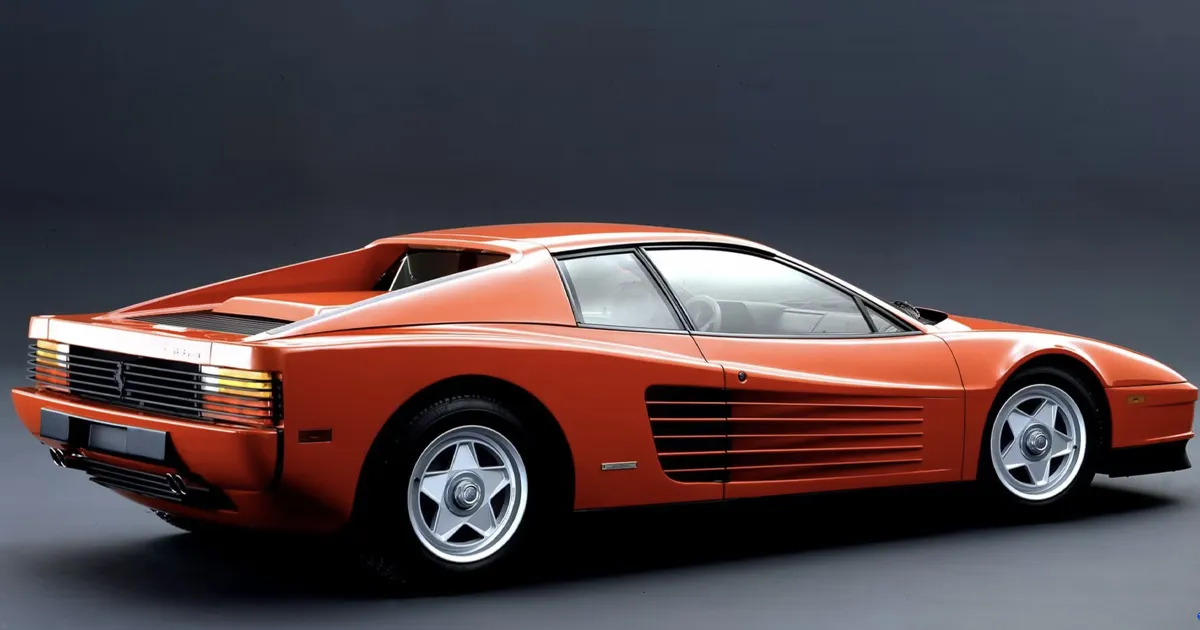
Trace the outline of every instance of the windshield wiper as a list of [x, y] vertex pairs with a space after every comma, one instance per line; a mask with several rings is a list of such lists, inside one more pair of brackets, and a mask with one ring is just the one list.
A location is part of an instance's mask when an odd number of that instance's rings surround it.
[[921, 313], [919, 309], [908, 302], [903, 300], [897, 300], [892, 302], [896, 306], [901, 310], [918, 320], [924, 323], [932, 323], [925, 318]]

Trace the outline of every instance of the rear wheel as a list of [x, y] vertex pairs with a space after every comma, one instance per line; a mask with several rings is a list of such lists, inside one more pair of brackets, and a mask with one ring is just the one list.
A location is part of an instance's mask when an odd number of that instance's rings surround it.
[[979, 475], [988, 487], [1011, 504], [1033, 508], [1065, 504], [1076, 498], [1091, 482], [1094, 476], [1096, 455], [1103, 444], [1098, 406], [1086, 386], [1071, 374], [1054, 368], [1033, 368], [1017, 375], [1001, 391], [985, 432]]
[[407, 514], [419, 541], [429, 553], [446, 562], [463, 565], [483, 560], [500, 551], [518, 529], [524, 516], [527, 498], [528, 473], [516, 446], [499, 431], [482, 425], [466, 425], [450, 429], [433, 440], [418, 457], [409, 480]]
[[540, 448], [537, 433], [499, 401], [479, 396], [456, 396], [437, 402], [415, 416], [374, 450], [354, 530], [359, 556], [370, 575], [390, 583], [439, 581], [450, 577], [462, 582], [496, 578], [515, 566], [514, 559], [521, 555], [533, 532], [547, 527], [558, 504], [545, 447]]

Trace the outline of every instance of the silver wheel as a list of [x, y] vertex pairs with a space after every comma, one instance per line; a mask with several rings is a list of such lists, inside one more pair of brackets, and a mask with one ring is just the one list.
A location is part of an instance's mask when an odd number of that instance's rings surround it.
[[524, 515], [527, 499], [527, 472], [516, 446], [498, 431], [482, 426], [465, 426], [450, 430], [432, 441], [417, 459], [409, 484], [408, 514], [420, 542], [437, 557], [448, 562], [463, 564], [483, 560], [500, 550], [515, 533]]
[[1061, 389], [1044, 383], [1025, 387], [1013, 394], [1000, 409], [994, 422], [989, 442], [990, 457], [1000, 483], [1015, 496], [1030, 501], [1046, 501], [1062, 493], [1072, 482], [1081, 470], [1086, 449], [1086, 426], [1083, 414], [1071, 396]]

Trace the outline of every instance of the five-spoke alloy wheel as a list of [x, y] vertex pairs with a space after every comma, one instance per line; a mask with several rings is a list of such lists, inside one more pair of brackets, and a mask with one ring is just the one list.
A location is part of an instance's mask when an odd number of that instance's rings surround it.
[[350, 539], [365, 570], [386, 585], [429, 586], [449, 579], [458, 585], [507, 577], [533, 564], [523, 550], [529, 539], [544, 539], [555, 531], [558, 517], [570, 511], [570, 475], [553, 442], [535, 415], [525, 410], [520, 415], [498, 400], [484, 395], [462, 394], [445, 397], [412, 414], [399, 415], [375, 446], [365, 469]]
[[989, 443], [991, 459], [1000, 482], [1009, 491], [1020, 498], [1033, 501], [1052, 498], [1068, 487], [1080, 471], [1086, 446], [1087, 430], [1082, 411], [1072, 398], [1063, 390], [1048, 384], [1035, 384], [1023, 388], [1011, 396], [1001, 408], [993, 425]]
[[408, 513], [410, 522], [420, 541], [430, 553], [447, 562], [470, 563], [484, 559], [502, 547], [516, 530], [524, 515], [527, 497], [527, 474], [524, 463], [515, 445], [499, 432], [485, 426], [469, 425], [452, 429], [433, 440], [416, 460], [410, 482]]
[[980, 470], [981, 478], [1010, 499], [1025, 505], [1047, 505], [1054, 504], [1090, 484], [1094, 474], [1093, 455], [1104, 436], [1097, 431], [1099, 418], [1097, 406], [1086, 386], [1071, 374], [1052, 368], [1033, 368], [1017, 375], [1000, 391], [984, 436]]

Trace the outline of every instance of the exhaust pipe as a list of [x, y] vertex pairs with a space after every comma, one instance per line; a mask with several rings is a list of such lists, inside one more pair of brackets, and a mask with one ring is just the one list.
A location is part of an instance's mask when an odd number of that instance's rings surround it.
[[61, 467], [66, 467], [65, 458], [64, 452], [60, 449], [54, 448], [50, 448], [49, 451], [52, 459], [56, 466]]
[[172, 493], [179, 496], [185, 496], [187, 493], [187, 485], [180, 475], [171, 473], [165, 475], [167, 485]]

